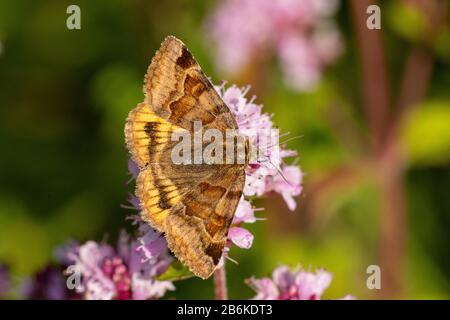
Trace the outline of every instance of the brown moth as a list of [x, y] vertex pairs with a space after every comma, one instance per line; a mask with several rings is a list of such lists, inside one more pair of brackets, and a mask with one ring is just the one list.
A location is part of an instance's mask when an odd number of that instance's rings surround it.
[[129, 113], [125, 128], [126, 143], [133, 159], [141, 169], [137, 179], [136, 194], [140, 200], [142, 211], [142, 218], [158, 231], [164, 233], [170, 249], [181, 262], [188, 266], [195, 275], [204, 279], [211, 276], [222, 256], [229, 228], [242, 193], [245, 181], [245, 168], [248, 164], [249, 142], [245, 137], [245, 163], [237, 164], [174, 164], [171, 158], [171, 153], [175, 143], [170, 139], [173, 132], [186, 130], [193, 134], [195, 121], [201, 121], [204, 129], [212, 128], [224, 132], [228, 129], [237, 129], [237, 123], [234, 117], [185, 45], [175, 37], [169, 36], [164, 40], [149, 66], [144, 83], [145, 100]]

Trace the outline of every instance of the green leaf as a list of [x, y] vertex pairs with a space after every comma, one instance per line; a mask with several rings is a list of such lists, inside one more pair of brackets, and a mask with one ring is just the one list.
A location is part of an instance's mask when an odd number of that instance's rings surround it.
[[411, 163], [422, 165], [436, 165], [445, 164], [450, 161], [450, 101], [435, 101], [428, 102], [420, 106], [407, 120], [403, 129], [402, 139]]
[[424, 36], [428, 26], [424, 14], [415, 8], [409, 5], [406, 5], [396, 1], [389, 5], [387, 13], [386, 18], [388, 24], [396, 33], [402, 37], [414, 42], [424, 40]]
[[177, 261], [173, 263], [172, 263], [166, 271], [166, 272], [159, 276], [160, 277], [155, 278], [160, 281], [178, 281], [188, 279], [194, 277], [193, 273], [189, 271], [189, 269], [178, 261]]

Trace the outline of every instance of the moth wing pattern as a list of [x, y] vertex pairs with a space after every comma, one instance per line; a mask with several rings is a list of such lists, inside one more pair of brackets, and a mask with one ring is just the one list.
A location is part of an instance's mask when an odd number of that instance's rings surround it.
[[172, 124], [163, 118], [154, 113], [149, 105], [144, 102], [141, 103], [129, 113], [126, 121], [125, 130], [125, 142], [133, 160], [141, 169], [158, 160], [163, 149], [171, 140], [170, 138], [172, 133], [177, 131], [181, 132], [185, 129]]
[[[237, 170], [232, 173], [228, 173], [226, 177], [221, 177], [220, 174], [205, 181], [200, 182], [197, 187], [185, 195], [179, 205], [175, 206], [172, 213], [168, 216], [166, 225], [167, 231], [166, 238], [173, 253], [198, 276], [205, 279], [212, 275], [221, 258], [227, 241], [228, 231], [238, 204], [241, 198], [243, 185], [245, 181], [245, 171]], [[229, 179], [230, 183], [225, 189], [222, 178]]]
[[237, 125], [233, 115], [214, 88], [187, 47], [177, 38], [169, 35], [163, 42], [152, 60], [147, 72], [144, 83], [145, 100], [155, 113], [170, 122], [192, 131], [192, 121], [202, 121], [203, 126], [222, 130], [231, 129], [236, 129]]

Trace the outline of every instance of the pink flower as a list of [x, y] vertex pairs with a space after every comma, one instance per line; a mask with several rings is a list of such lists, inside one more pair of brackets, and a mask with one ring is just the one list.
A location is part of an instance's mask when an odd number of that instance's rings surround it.
[[[249, 285], [255, 290], [257, 294], [253, 299], [258, 300], [319, 300], [324, 292], [331, 282], [332, 278], [331, 274], [321, 269], [316, 270], [316, 273], [305, 271], [299, 267], [292, 270], [285, 266], [280, 266], [273, 271], [272, 278], [273, 279], [267, 278], [258, 279], [252, 278], [248, 280]], [[344, 299], [351, 299], [354, 297], [347, 295]]]
[[240, 227], [243, 223], [253, 223], [257, 220], [254, 214], [255, 210], [250, 202], [242, 197], [235, 212], [235, 214], [232, 222], [232, 226], [229, 230], [228, 234], [228, 238], [229, 242], [234, 244], [239, 247], [244, 249], [248, 249], [252, 246], [254, 237], [247, 229]]
[[279, 294], [279, 290], [274, 282], [269, 278], [255, 279], [253, 278], [248, 281], [250, 285], [257, 293], [257, 295], [252, 299], [255, 300], [278, 300]]
[[279, 40], [277, 49], [281, 61], [281, 65], [287, 84], [297, 91], [310, 91], [316, 87], [321, 77], [321, 62], [316, 50], [313, 46], [310, 39], [296, 34], [288, 34]]
[[342, 50], [341, 40], [336, 28], [331, 22], [331, 16], [336, 12], [338, 5], [337, 0], [234, 0], [223, 0], [207, 20], [208, 33], [216, 47], [217, 65], [228, 74], [235, 75], [248, 65], [254, 57], [274, 52], [280, 62], [286, 81], [292, 89], [302, 91], [314, 89], [321, 77], [324, 67], [334, 61]]
[[77, 289], [77, 292], [84, 295], [87, 300], [110, 300], [114, 298], [116, 294], [116, 290], [114, 282], [104, 273], [102, 268], [105, 260], [114, 255], [114, 251], [110, 246], [103, 244], [98, 244], [93, 241], [89, 241], [78, 248], [78, 254], [69, 256], [74, 261], [77, 268], [82, 275], [83, 279], [83, 285]]
[[141, 227], [145, 233], [140, 237], [138, 239], [139, 245], [136, 249], [142, 252], [143, 257], [143, 262], [150, 261], [155, 259], [167, 250], [167, 243], [164, 237], [159, 233], [154, 230], [149, 226], [143, 224]]
[[302, 174], [299, 167], [290, 165], [292, 166], [283, 166], [281, 174], [268, 178], [268, 190], [272, 190], [282, 195], [290, 210], [295, 210], [296, 206], [296, 202], [292, 197], [299, 196], [302, 190]]
[[[321, 296], [325, 290], [330, 285], [332, 278], [331, 274], [321, 269], [318, 269], [315, 274], [310, 272], [300, 272], [296, 275], [295, 280], [295, 287], [297, 291], [297, 295], [298, 299], [303, 300], [318, 300]], [[285, 270], [284, 273], [289, 272], [289, 270]], [[283, 273], [283, 269], [278, 272]], [[281, 277], [284, 275], [280, 275]], [[275, 274], [274, 277], [275, 280]]]
[[[76, 290], [86, 299], [97, 300], [105, 300], [118, 299], [122, 300], [159, 298], [163, 296], [167, 290], [174, 290], [173, 284], [168, 281], [159, 281], [154, 278], [164, 272], [173, 259], [167, 255], [167, 251], [160, 250], [152, 253], [152, 259], [143, 256], [138, 248], [143, 245], [137, 241], [132, 241], [126, 233], [122, 232], [119, 238], [116, 250], [107, 244], [101, 244], [91, 241], [79, 246], [76, 254], [70, 252], [69, 256], [75, 264], [82, 276], [82, 286]], [[153, 241], [159, 240], [155, 237]]]
[[340, 33], [339, 33], [334, 25], [332, 23], [324, 25], [320, 28], [316, 30], [312, 36], [313, 45], [316, 49], [318, 55], [323, 65], [332, 63], [335, 59], [339, 57], [344, 50]]
[[237, 208], [233, 219], [232, 224], [239, 224], [244, 222], [247, 223], [252, 223], [256, 221], [256, 218], [254, 214], [254, 209], [251, 204], [250, 201], [246, 200], [242, 197], [239, 203]]
[[241, 248], [247, 249], [251, 247], [253, 242], [254, 237], [253, 236], [249, 231], [243, 228], [239, 227], [231, 227], [229, 230], [228, 237], [234, 244]]
[[[269, 40], [269, 36], [271, 33], [272, 21], [267, 18], [267, 1], [249, 0], [251, 1], [231, 0], [226, 1], [222, 1], [218, 8], [212, 15], [207, 24], [207, 29], [213, 39], [216, 43], [218, 60], [223, 69], [235, 74], [239, 69], [246, 65], [256, 49], [260, 47]], [[222, 46], [219, 41], [224, 41]], [[231, 45], [234, 49], [226, 46]], [[259, 9], [257, 9], [260, 3]]]

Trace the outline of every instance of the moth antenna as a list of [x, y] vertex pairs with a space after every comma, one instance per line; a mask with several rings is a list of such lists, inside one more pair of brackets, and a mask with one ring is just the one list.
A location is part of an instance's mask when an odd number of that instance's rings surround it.
[[296, 139], [301, 138], [304, 136], [302, 135], [297, 135], [299, 136], [295, 136], [287, 139], [283, 141], [276, 144], [271, 145], [265, 148], [270, 148], [275, 146], [279, 146], [288, 142]]
[[287, 183], [292, 187], [293, 187], [292, 185], [286, 178], [279, 167], [275, 166], [270, 160], [268, 162], [273, 166], [285, 181]]
[[285, 140], [280, 143], [281, 144], [287, 143], [288, 142], [299, 138], [303, 138], [303, 135], [299, 135], [292, 137]]
[[[266, 149], [281, 145], [295, 139], [303, 137], [303, 135], [299, 135], [290, 138], [278, 143], [265, 147]], [[270, 158], [266, 156], [260, 147], [257, 147], [258, 151], [258, 154], [261, 154], [268, 159]], [[282, 134], [278, 137], [283, 137], [289, 135], [290, 133], [291, 132], [287, 132]], [[261, 163], [266, 161], [261, 161], [260, 159], [256, 159], [257, 163]]]
[[279, 134], [279, 138], [280, 138], [290, 135], [290, 132], [286, 132], [280, 135]]

